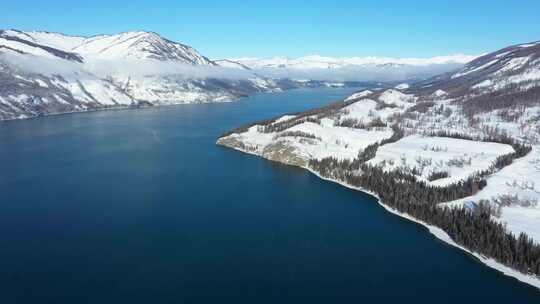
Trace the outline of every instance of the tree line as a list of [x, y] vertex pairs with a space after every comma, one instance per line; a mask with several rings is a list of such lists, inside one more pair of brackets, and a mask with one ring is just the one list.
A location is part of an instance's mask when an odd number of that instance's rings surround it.
[[[493, 258], [499, 262], [525, 273], [532, 273], [540, 277], [540, 245], [534, 243], [532, 239], [525, 234], [521, 234], [517, 237], [506, 230], [504, 225], [493, 220], [491, 216], [492, 212], [490, 205], [480, 203], [472, 210], [465, 207], [459, 208], [453, 208], [443, 207], [438, 204], [463, 198], [473, 195], [487, 185], [486, 176], [494, 172], [491, 169], [476, 173], [468, 178], [443, 187], [432, 186], [423, 181], [418, 180], [416, 176], [397, 170], [387, 171], [377, 166], [367, 165], [367, 161], [375, 156], [377, 148], [383, 143], [379, 143], [367, 147], [355, 160], [339, 160], [332, 157], [310, 160], [309, 167], [325, 177], [330, 178], [376, 193], [384, 204], [402, 213], [408, 214], [421, 221], [440, 228], [446, 232], [456, 243], [474, 252]], [[515, 152], [504, 156], [504, 160], [496, 162], [495, 167], [499, 169], [517, 158], [526, 155], [531, 148], [511, 140], [510, 144], [514, 147]], [[498, 138], [503, 142], [509, 143], [507, 138]], [[400, 137], [399, 133], [395, 138], [386, 142], [387, 143]], [[359, 170], [361, 174], [355, 173]]]

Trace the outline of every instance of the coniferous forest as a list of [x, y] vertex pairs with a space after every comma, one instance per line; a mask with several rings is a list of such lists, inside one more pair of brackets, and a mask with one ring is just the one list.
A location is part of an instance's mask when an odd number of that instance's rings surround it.
[[[309, 167], [324, 177], [340, 181], [369, 191], [378, 195], [382, 203], [399, 212], [407, 214], [427, 224], [441, 228], [458, 244], [483, 256], [490, 257], [503, 264], [518, 270], [522, 273], [540, 275], [540, 245], [534, 243], [532, 239], [523, 233], [517, 236], [507, 232], [504, 225], [491, 219], [493, 212], [491, 205], [481, 202], [476, 204], [474, 208], [451, 208], [437, 205], [441, 203], [455, 200], [469, 196], [479, 191], [487, 185], [486, 177], [496, 171], [512, 163], [514, 159], [525, 156], [532, 149], [528, 146], [518, 143], [507, 137], [492, 138], [488, 139], [495, 142], [511, 144], [516, 152], [501, 156], [490, 169], [476, 174], [465, 180], [443, 187], [431, 186], [417, 179], [414, 175], [398, 171], [386, 171], [379, 167], [366, 164], [368, 160], [375, 156], [377, 149], [380, 145], [399, 140], [403, 132], [396, 129], [394, 135], [390, 140], [369, 146], [353, 161], [339, 160], [330, 157], [318, 160], [314, 159], [310, 160]], [[447, 134], [437, 134], [441, 136], [452, 136]]]

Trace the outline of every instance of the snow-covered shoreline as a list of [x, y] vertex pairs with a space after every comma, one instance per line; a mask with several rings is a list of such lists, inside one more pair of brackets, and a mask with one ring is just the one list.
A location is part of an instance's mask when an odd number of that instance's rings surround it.
[[[454, 247], [458, 248], [475, 257], [479, 261], [485, 265], [498, 271], [507, 276], [515, 278], [519, 281], [540, 289], [540, 278], [531, 275], [527, 275], [513, 269], [498, 262], [491, 258], [488, 258], [472, 251], [454, 242], [446, 232], [436, 226], [430, 225], [407, 214], [398, 211], [384, 204], [378, 196], [379, 195], [362, 188], [353, 186], [341, 181], [321, 176], [319, 173], [307, 167], [301, 166], [296, 166], [306, 170], [323, 180], [333, 182], [350, 189], [363, 192], [371, 196], [376, 199], [377, 203], [387, 211], [393, 214], [421, 225], [425, 227], [430, 233], [438, 239]], [[272, 161], [276, 161], [264, 157], [264, 156], [258, 153], [241, 149], [237, 147], [227, 146], [226, 147], [248, 154], [254, 155]]]
[[113, 111], [125, 111], [136, 110], [164, 108], [169, 107], [189, 105], [206, 104], [223, 104], [232, 103], [243, 97], [236, 97], [238, 98], [225, 99], [218, 101], [206, 101], [188, 102], [180, 103], [160, 104], [149, 106], [127, 106], [121, 105], [117, 106], [88, 109], [69, 111], [54, 113], [50, 113], [42, 115], [29, 116], [19, 117], [12, 118], [0, 119], [0, 123], [27, 120], [58, 116], [74, 114], [78, 114], [98, 112]]

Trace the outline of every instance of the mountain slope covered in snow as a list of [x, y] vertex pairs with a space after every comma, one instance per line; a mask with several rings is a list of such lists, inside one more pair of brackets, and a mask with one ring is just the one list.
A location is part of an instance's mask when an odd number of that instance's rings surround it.
[[438, 237], [470, 252], [488, 265], [540, 288], [540, 191], [538, 184], [540, 174], [540, 43], [527, 43], [506, 48], [477, 58], [460, 69], [413, 84], [401, 84], [395, 88], [357, 92], [343, 101], [302, 113], [295, 113], [259, 122], [230, 131], [218, 139], [218, 144], [280, 162], [306, 168], [325, 178], [359, 189], [374, 193], [388, 210], [424, 224]]
[[[52, 48], [65, 52], [74, 53], [86, 59], [105, 59], [109, 60], [128, 59], [152, 59], [166, 61], [178, 61], [190, 64], [214, 65], [214, 63], [199, 53], [194, 49], [188, 46], [165, 39], [156, 33], [140, 31], [128, 32], [111, 35], [102, 35], [90, 37], [84, 37], [70, 36], [58, 33], [40, 32], [24, 32], [13, 30], [0, 31], [0, 38], [6, 40], [15, 40], [22, 44], [33, 45], [37, 45], [42, 48]], [[37, 53], [30, 53], [37, 55]]]
[[211, 60], [189, 46], [169, 40], [153, 32], [137, 31], [87, 37], [70, 36], [59, 33], [34, 31], [0, 30], [0, 120], [32, 117], [51, 114], [119, 107], [134, 107], [201, 102], [218, 102], [227, 101], [258, 92], [269, 92], [302, 87], [328, 87], [357, 86], [370, 88], [384, 86], [381, 82], [425, 78], [433, 75], [436, 71], [448, 71], [460, 67], [473, 57], [462, 55], [424, 59], [362, 58], [334, 58], [311, 56], [297, 59], [275, 58], [267, 60], [242, 59], [238, 60]]
[[522, 91], [526, 86], [535, 87], [537, 82], [540, 78], [540, 42], [532, 42], [508, 47], [492, 53], [479, 57], [465, 65], [461, 69], [429, 79], [417, 85], [418, 92], [440, 90], [444, 90], [452, 96], [460, 96], [465, 94], [474, 95], [481, 95], [498, 91], [510, 90], [514, 93], [518, 87]]
[[210, 60], [191, 47], [168, 40], [152, 32], [129, 32], [113, 35], [103, 35], [91, 37], [78, 37], [46, 32], [24, 32], [13, 30], [0, 31], [0, 120], [32, 117], [50, 114], [119, 107], [134, 107], [169, 104], [228, 101], [257, 92], [281, 90], [273, 81], [250, 72], [234, 73]]

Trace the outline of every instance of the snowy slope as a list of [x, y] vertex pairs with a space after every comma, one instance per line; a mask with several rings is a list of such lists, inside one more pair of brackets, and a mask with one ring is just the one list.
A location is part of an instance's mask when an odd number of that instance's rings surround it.
[[433, 91], [440, 89], [454, 96], [460, 96], [465, 94], [480, 95], [509, 90], [513, 90], [517, 87], [535, 87], [540, 79], [540, 42], [529, 43], [511, 46], [489, 54], [476, 58], [457, 71], [435, 77], [417, 85], [416, 91], [423, 92], [427, 90]]
[[[514, 152], [511, 146], [497, 143], [482, 142], [451, 138], [437, 137], [432, 137], [417, 135], [413, 135], [404, 138], [398, 142], [385, 145], [380, 148], [374, 158], [367, 163], [381, 166], [386, 170], [395, 170], [397, 169], [408, 172], [416, 171], [416, 176], [430, 184], [437, 186], [442, 186], [457, 182], [464, 180], [476, 172], [487, 170], [495, 161], [497, 157]], [[438, 172], [446, 172], [449, 176], [431, 181], [428, 180], [429, 175]]]
[[[318, 163], [327, 174], [322, 176], [350, 186], [347, 182], [363, 176], [365, 170], [345, 161], [354, 159], [374, 168], [393, 174], [399, 184], [403, 175], [418, 183], [443, 191], [452, 191], [452, 187], [464, 187], [466, 191], [460, 199], [439, 199], [435, 195], [430, 202], [444, 213], [444, 208], [465, 208], [463, 212], [474, 212], [480, 204], [492, 207], [487, 219], [504, 224], [502, 230], [515, 236], [525, 232], [533, 243], [540, 244], [540, 116], [540, 81], [538, 74], [540, 63], [540, 43], [536, 42], [509, 47], [478, 58], [457, 71], [440, 75], [426, 81], [398, 86], [392, 89], [360, 91], [340, 102], [326, 107], [258, 123], [248, 128], [244, 127], [231, 131], [218, 139], [218, 144], [277, 161], [307, 168], [321, 174], [312, 164], [323, 157], [327, 159]], [[510, 264], [499, 257], [498, 262], [465, 247], [488, 265], [535, 286], [540, 286], [540, 279], [528, 268], [527, 272], [507, 271]], [[451, 239], [445, 231], [452, 231], [451, 227], [444, 230], [430, 226], [438, 237], [454, 245], [459, 242]], [[485, 187], [467, 183], [472, 180], [480, 180], [486, 183]], [[412, 220], [417, 220], [406, 213], [398, 213]], [[396, 130], [393, 137], [389, 126]]]
[[[502, 208], [499, 220], [505, 223], [509, 230], [517, 234], [524, 232], [531, 236], [534, 239], [540, 242], [540, 205], [537, 205], [540, 201], [540, 147], [536, 146], [534, 150], [527, 156], [511, 165], [494, 174], [488, 181], [487, 187], [473, 196], [468, 197], [446, 204], [450, 206], [459, 206], [472, 201], [489, 200], [494, 201], [506, 196], [515, 196], [518, 198], [511, 204]], [[529, 202], [530, 206], [522, 205]]]
[[177, 61], [191, 64], [202, 65], [213, 65], [214, 63], [199, 53], [194, 49], [188, 46], [165, 39], [157, 34], [152, 32], [147, 32], [140, 31], [136, 32], [129, 32], [113, 35], [104, 35], [87, 38], [80, 44], [70, 50], [88, 58], [114, 60], [123, 59], [152, 59], [166, 61]]
[[[85, 58], [92, 59], [117, 60], [122, 59], [152, 59], [166, 61], [176, 61], [190, 64], [205, 65], [213, 65], [214, 63], [199, 53], [194, 49], [188, 46], [168, 40], [155, 33], [140, 31], [128, 32], [112, 35], [102, 35], [91, 37], [70, 36], [59, 33], [42, 32], [38, 31], [30, 32], [24, 32], [13, 30], [0, 31], [0, 36], [5, 39], [0, 41], [0, 45], [6, 45], [8, 39], [12, 40], [16, 39], [21, 44], [36, 44], [40, 47], [53, 48], [64, 52], [75, 53]], [[13, 48], [24, 51], [24, 46], [20, 45]], [[39, 55], [43, 55], [43, 53], [36, 53], [32, 52], [32, 54]]]
[[[82, 62], [82, 57], [78, 54], [71, 52], [68, 48], [64, 49], [56, 47], [49, 43], [45, 44], [39, 44], [41, 43], [29, 34], [22, 32], [11, 30], [6, 31], [0, 31], [0, 52], [14, 54], [22, 54], [54, 59], [63, 59], [78, 62]], [[70, 36], [65, 43], [61, 43], [57, 42], [58, 44], [69, 45], [72, 41]]]
[[60, 50], [69, 51], [82, 44], [86, 39], [85, 37], [64, 35], [65, 34], [47, 32], [39, 31], [25, 32], [14, 30], [6, 30], [5, 34], [10, 36], [17, 37], [21, 39], [30, 41], [41, 45], [50, 47], [55, 48]]
[[25, 118], [58, 113], [72, 112], [115, 107], [134, 107], [171, 104], [230, 101], [257, 92], [279, 91], [280, 87], [276, 82], [259, 76], [246, 69], [243, 74], [231, 73], [227, 69], [233, 70], [232, 66], [220, 67], [215, 63], [188, 46], [168, 40], [155, 33], [142, 31], [90, 37], [79, 37], [47, 32], [24, 32], [13, 30], [0, 31], [0, 108], [0, 119], [10, 119]]
[[[286, 132], [268, 133], [261, 132], [257, 126], [251, 127], [247, 132], [240, 134], [232, 134], [228, 140], [238, 141], [249, 147], [250, 151], [259, 153], [270, 158], [274, 157], [278, 157], [282, 154], [295, 162], [300, 162], [304, 164], [311, 159], [319, 159], [331, 156], [334, 156], [340, 159], [354, 159], [360, 151], [369, 145], [388, 138], [392, 135], [392, 131], [387, 128], [372, 131], [334, 126], [332, 120], [322, 120], [321, 124], [306, 122], [302, 123], [290, 128]], [[295, 133], [315, 135], [315, 139], [306, 136], [298, 135]], [[284, 119], [276, 121], [280, 123], [288, 119]]]

